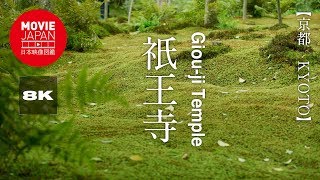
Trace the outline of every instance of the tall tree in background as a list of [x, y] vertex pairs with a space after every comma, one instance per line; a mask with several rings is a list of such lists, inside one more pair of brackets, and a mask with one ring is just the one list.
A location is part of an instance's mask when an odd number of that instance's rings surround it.
[[109, 14], [109, 0], [104, 0], [104, 19], [107, 19]]
[[133, 6], [134, 0], [130, 0], [130, 2], [128, 14], [128, 25], [130, 23], [131, 19], [132, 8]]
[[218, 23], [217, 14], [213, 3], [217, 2], [215, 1], [217, 0], [206, 0], [205, 3], [205, 9], [204, 22], [204, 26], [208, 27], [212, 27]]
[[247, 0], [243, 0], [243, 20], [246, 20], [247, 18]]
[[278, 20], [278, 24], [281, 25], [282, 25], [282, 18], [281, 13], [280, 0], [277, 0], [277, 6]]

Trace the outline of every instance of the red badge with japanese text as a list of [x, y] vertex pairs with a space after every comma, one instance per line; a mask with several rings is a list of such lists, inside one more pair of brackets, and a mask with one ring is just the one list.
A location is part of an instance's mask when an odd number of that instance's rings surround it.
[[30, 66], [36, 67], [40, 67], [47, 66], [55, 62], [61, 56], [65, 49], [67, 40], [67, 35], [66, 30], [61, 20], [57, 16], [50, 12], [45, 10], [32, 10], [22, 14], [14, 23], [11, 29], [10, 34], [10, 45], [13, 52], [18, 59], [23, 63]]

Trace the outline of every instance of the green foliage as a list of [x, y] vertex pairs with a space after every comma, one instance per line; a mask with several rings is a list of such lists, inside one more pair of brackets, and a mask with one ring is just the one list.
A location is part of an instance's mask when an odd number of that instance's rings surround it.
[[[203, 60], [207, 59], [211, 59], [219, 55], [219, 54], [223, 54], [227, 53], [231, 51], [231, 47], [226, 45], [220, 44], [221, 45], [210, 46], [206, 46], [206, 47], [202, 49], [202, 58]], [[183, 51], [177, 54], [174, 58], [175, 59], [181, 60], [185, 60], [190, 59], [191, 54], [192, 50], [185, 50], [187, 51]]]
[[65, 105], [72, 105], [70, 110], [74, 112], [74, 110], [72, 107], [80, 107], [83, 112], [85, 106], [90, 103], [101, 103], [107, 101], [115, 100], [119, 102], [124, 105], [128, 104], [117, 92], [110, 82], [112, 77], [109, 75], [105, 75], [101, 72], [96, 73], [90, 78], [88, 78], [88, 69], [89, 68], [85, 67], [76, 75], [77, 77], [75, 81], [72, 80], [72, 74], [70, 73], [68, 74], [62, 87], [63, 92], [63, 99], [65, 99], [67, 104]]
[[[22, 177], [47, 177], [47, 172], [49, 168], [56, 177], [62, 172], [59, 170], [52, 170], [49, 165], [54, 163], [61, 168], [66, 168], [70, 171], [63, 171], [66, 177], [70, 176], [74, 172], [84, 164], [89, 165], [86, 161], [89, 157], [88, 148], [84, 142], [71, 126], [71, 122], [62, 122], [58, 120], [56, 116], [42, 115], [29, 115], [19, 116], [18, 84], [20, 76], [33, 75], [42, 74], [42, 70], [30, 68], [23, 65], [16, 59], [9, 50], [0, 50], [2, 64], [0, 64], [0, 105], [1, 109], [0, 116], [0, 177], [8, 177], [9, 174], [15, 178]], [[38, 153], [34, 154], [35, 150]]]
[[92, 30], [96, 35], [97, 36], [101, 39], [111, 34], [106, 30], [106, 29], [99, 25], [95, 24], [96, 25], [92, 25], [91, 28]]
[[104, 31], [106, 31], [111, 34], [113, 35], [118, 34], [126, 32], [125, 31], [117, 26], [113, 23], [106, 21], [101, 21], [99, 22], [99, 26], [100, 26], [106, 30]]
[[164, 26], [172, 24], [173, 21], [174, 23], [174, 17], [176, 13], [175, 9], [171, 6], [170, 6], [165, 3], [160, 7], [152, 0], [143, 0], [137, 6], [137, 8], [139, 12], [140, 13], [135, 15], [139, 17], [134, 21], [135, 30], [139, 30], [140, 32], [144, 32], [157, 31], [161, 33], [165, 32], [166, 33], [163, 27], [157, 27], [160, 26]]
[[152, 29], [160, 25], [160, 23], [158, 17], [154, 16], [151, 20], [150, 18], [149, 20], [142, 17], [139, 22], [138, 22], [136, 27], [137, 27], [140, 32], [148, 32], [154, 30]]
[[76, 31], [80, 30], [84, 32], [89, 34], [92, 33], [90, 26], [98, 23], [98, 19], [99, 17], [97, 11], [99, 7], [97, 3], [94, 2], [96, 1], [90, 0], [86, 0], [82, 3], [79, 3], [75, 0], [66, 0], [62, 1], [58, 0], [54, 0], [51, 4], [52, 4], [52, 8], [53, 12], [59, 16], [59, 18], [61, 18], [65, 25], [71, 28]]
[[266, 12], [266, 10], [264, 8], [260, 7], [257, 5], [255, 5], [254, 8], [253, 16], [256, 17], [261, 17], [265, 16]]
[[183, 1], [183, 3], [177, 5], [176, 8], [178, 12], [177, 13], [175, 17], [175, 22], [173, 22], [170, 24], [169, 24], [172, 28], [173, 29], [181, 29], [186, 27], [195, 26], [203, 26], [204, 20], [204, 1], [198, 0], [194, 0], [192, 1], [186, 1], [188, 2]]
[[13, 2], [9, 0], [3, 0], [2, 4], [0, 4], [0, 49], [3, 48], [9, 48], [9, 34], [11, 26], [15, 19], [18, 15], [18, 14], [19, 13], [14, 10], [15, 6]]
[[92, 34], [90, 35], [82, 31], [76, 31], [73, 29], [69, 27], [67, 27], [68, 35], [67, 49], [81, 52], [88, 51], [94, 49], [98, 49], [96, 48], [100, 47], [101, 43], [96, 35]]
[[100, 42], [97, 36], [104, 37], [108, 33], [99, 27], [98, 28], [99, 18], [98, 10], [100, 5], [93, 0], [86, 0], [81, 3], [77, 2], [77, 0], [67, 0], [63, 1], [55, 0], [51, 2], [53, 12], [59, 16], [65, 24], [68, 34], [68, 38], [67, 49], [81, 52], [99, 48]]
[[288, 34], [276, 35], [272, 40], [267, 46], [260, 49], [260, 54], [261, 56], [267, 58], [268, 62], [281, 63], [285, 63], [291, 65], [296, 65], [296, 62], [305, 54], [307, 54], [313, 52], [313, 49], [309, 46], [298, 45], [297, 37], [299, 33], [298, 31], [293, 31]]
[[297, 0], [296, 3], [296, 11], [312, 11], [318, 9], [320, 9], [320, 0], [307, 0], [309, 1], [303, 0]]
[[[277, 5], [275, 0], [270, 0], [266, 1], [260, 0], [248, 0], [248, 13], [252, 15], [254, 17], [262, 17], [264, 16], [271, 15], [275, 17], [277, 17]], [[280, 1], [281, 5], [281, 12], [284, 13], [293, 8], [294, 6], [295, 8], [295, 0], [282, 0]]]

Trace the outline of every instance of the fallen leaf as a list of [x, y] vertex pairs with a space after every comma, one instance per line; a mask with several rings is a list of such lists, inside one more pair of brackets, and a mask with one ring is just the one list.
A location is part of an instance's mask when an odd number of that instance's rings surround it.
[[236, 93], [241, 93], [248, 92], [250, 90], [237, 90]]
[[274, 168], [272, 169], [279, 172], [284, 170], [281, 168]]
[[307, 105], [310, 109], [311, 108], [314, 106], [314, 103], [311, 103]]
[[265, 158], [264, 161], [267, 162], [271, 160], [269, 158]]
[[186, 152], [182, 157], [182, 159], [186, 160], [190, 157], [189, 156]]
[[238, 161], [243, 162], [247, 161], [246, 160], [242, 158], [238, 158]]
[[105, 139], [107, 140], [100, 140], [101, 143], [106, 144], [111, 143], [113, 141], [111, 140]]
[[290, 164], [292, 161], [292, 159], [287, 160], [289, 161], [287, 161], [283, 163], [287, 165]]
[[231, 146], [229, 144], [224, 142], [220, 140], [217, 142], [219, 146], [224, 147]]
[[169, 110], [172, 112], [174, 111], [174, 107], [171, 105], [169, 106], [164, 109]]
[[102, 160], [102, 159], [98, 157], [95, 157], [91, 158], [91, 160], [97, 162], [101, 162]]
[[55, 124], [59, 124], [59, 122], [55, 121], [49, 121], [50, 123]]
[[143, 159], [141, 156], [137, 155], [134, 155], [130, 156], [130, 159], [133, 161], [142, 161]]
[[246, 81], [246, 80], [240, 77], [239, 78], [239, 83], [245, 83]]
[[85, 118], [89, 118], [89, 115], [84, 114], [80, 115]]
[[294, 152], [291, 150], [287, 149], [286, 152], [288, 154], [292, 154]]
[[157, 135], [154, 133], [150, 132], [154, 140], [155, 139], [157, 138]]

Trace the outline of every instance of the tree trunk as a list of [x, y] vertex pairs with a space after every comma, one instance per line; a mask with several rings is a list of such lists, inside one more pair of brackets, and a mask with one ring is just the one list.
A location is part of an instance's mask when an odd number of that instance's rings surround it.
[[205, 0], [205, 8], [204, 23], [205, 27], [208, 23], [208, 17], [209, 11], [208, 13], [209, 9], [208, 5], [209, 7], [209, 1], [211, 0]]
[[134, 0], [131, 0], [129, 8], [128, 17], [128, 25], [130, 23], [131, 19], [132, 8], [133, 6]]
[[217, 14], [216, 9], [215, 9], [211, 6], [209, 6], [217, 0], [205, 0], [205, 9], [204, 22], [204, 26], [208, 27], [212, 27], [216, 24], [218, 23], [217, 16]]
[[277, 0], [277, 5], [278, 19], [278, 24], [281, 25], [282, 25], [282, 18], [281, 13], [280, 0]]
[[109, 0], [105, 0], [104, 3], [104, 19], [106, 20], [108, 18], [109, 12]]
[[243, 20], [246, 20], [247, 18], [247, 0], [243, 0]]

